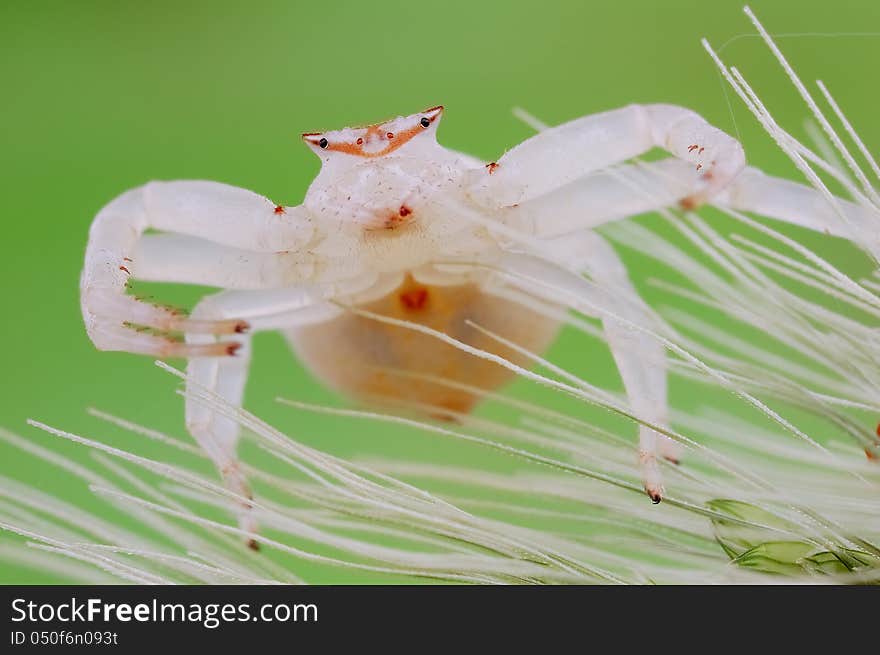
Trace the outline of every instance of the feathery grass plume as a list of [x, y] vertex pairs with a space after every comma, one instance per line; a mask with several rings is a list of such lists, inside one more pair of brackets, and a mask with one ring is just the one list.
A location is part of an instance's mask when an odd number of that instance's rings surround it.
[[[587, 279], [530, 277], [530, 271], [500, 271], [541, 284], [546, 296], [569, 307], [567, 337], [587, 343], [602, 336], [584, 313], [601, 313], [660, 340], [670, 353], [674, 378], [673, 399], [671, 429], [650, 425], [685, 447], [682, 465], [662, 464], [668, 493], [659, 507], [646, 500], [635, 464], [633, 423], [642, 423], [621, 394], [585, 381], [573, 362], [552, 362], [476, 325], [472, 326], [523, 355], [536, 366], [532, 371], [417, 324], [396, 322], [517, 372], [524, 386], [502, 394], [469, 388], [485, 398], [487, 410], [468, 416], [433, 407], [401, 405], [392, 413], [316, 405], [280, 398], [296, 426], [296, 412], [325, 414], [327, 430], [357, 430], [365, 421], [380, 422], [415, 439], [443, 440], [469, 466], [382, 455], [382, 444], [370, 444], [371, 458], [354, 463], [306, 445], [302, 435], [284, 432], [202, 388], [181, 393], [240, 423], [262, 453], [243, 467], [255, 489], [254, 511], [261, 534], [242, 532], [229, 512], [236, 495], [219, 484], [197, 446], [99, 410], [89, 412], [106, 425], [107, 434], [96, 440], [32, 421], [27, 437], [0, 429], [0, 439], [77, 480], [100, 499], [102, 510], [84, 511], [73, 502], [7, 474], [0, 479], [0, 528], [10, 535], [0, 543], [0, 556], [78, 582], [270, 584], [339, 581], [440, 581], [458, 583], [686, 583], [877, 582], [880, 578], [880, 471], [874, 426], [880, 413], [877, 320], [880, 313], [880, 276], [856, 281], [769, 223], [720, 206], [694, 212], [662, 211], [665, 221], [650, 228], [628, 220], [602, 230], [619, 244], [653, 261], [653, 285], [670, 303], [639, 324], [585, 303], [578, 292]], [[816, 154], [781, 128], [739, 72], [726, 67], [706, 41], [705, 46], [741, 99], [807, 178], [834, 205], [825, 177], [844, 190], [880, 223], [878, 193], [863, 166], [880, 178], [880, 169], [823, 83], [818, 87], [856, 152], [850, 152], [752, 13], [746, 11], [803, 96], [823, 131]], [[638, 162], [606, 171], [630, 181], [637, 192], [650, 193], [650, 179]], [[852, 240], [876, 261], [878, 231], [850, 225]], [[87, 466], [53, 448], [52, 438], [75, 442], [92, 452]], [[150, 458], [139, 454], [138, 440], [150, 440], [164, 455]], [[110, 432], [136, 437], [124, 449], [110, 445]], [[453, 420], [440, 423], [421, 419], [427, 411]], [[259, 554], [244, 547], [247, 538], [260, 542]], [[433, 378], [431, 382], [462, 388], [462, 383]], [[396, 321], [350, 307], [373, 320]], [[171, 376], [184, 377], [178, 370], [158, 362]], [[538, 130], [541, 122], [519, 113]], [[734, 226], [731, 235], [714, 225]], [[535, 311], [557, 311], [535, 303]]]

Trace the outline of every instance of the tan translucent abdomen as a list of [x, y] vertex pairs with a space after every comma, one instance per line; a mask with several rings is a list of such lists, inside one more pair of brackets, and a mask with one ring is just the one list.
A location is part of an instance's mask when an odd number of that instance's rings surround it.
[[[443, 409], [468, 413], [480, 398], [472, 393], [411, 376], [394, 374], [395, 370], [462, 383], [492, 391], [515, 375], [501, 366], [466, 353], [433, 337], [406, 328], [390, 325], [348, 312], [324, 323], [289, 330], [287, 335], [300, 360], [325, 384], [350, 396], [372, 402], [391, 401], [434, 406], [438, 411], [427, 410], [430, 414], [441, 415]], [[364, 304], [362, 308], [381, 315], [418, 323], [442, 332], [474, 347], [494, 353], [529, 368], [531, 362], [467, 324], [468, 320], [536, 353], [544, 352], [558, 333], [560, 324], [516, 303], [484, 293], [474, 284], [455, 286], [432, 286], [419, 284], [408, 275], [402, 285], [382, 299]]]

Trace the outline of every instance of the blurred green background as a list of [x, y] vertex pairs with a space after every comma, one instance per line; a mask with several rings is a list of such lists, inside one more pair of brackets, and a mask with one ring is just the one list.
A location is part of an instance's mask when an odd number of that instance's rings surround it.
[[[54, 441], [23, 423], [29, 417], [78, 433], [125, 442], [84, 411], [93, 405], [172, 434], [184, 435], [181, 399], [173, 393], [175, 380], [141, 356], [97, 352], [86, 337], [79, 313], [78, 280], [88, 227], [97, 210], [120, 192], [153, 179], [203, 178], [246, 187], [289, 205], [300, 202], [319, 162], [300, 142], [298, 133], [374, 121], [441, 103], [447, 107], [439, 138], [448, 146], [491, 159], [531, 134], [511, 115], [511, 106], [522, 106], [550, 124], [634, 102], [669, 102], [693, 108], [719, 127], [741, 137], [752, 162], [775, 174], [794, 175], [791, 167], [724, 85], [698, 41], [706, 35], [728, 61], [737, 65], [783, 124], [799, 135], [806, 110], [741, 11], [741, 0], [577, 2], [370, 1], [184, 2], [57, 1], [6, 2], [0, 6], [0, 186], [3, 190], [0, 292], [3, 302], [0, 425], [81, 460], [87, 457], [81, 447]], [[824, 79], [868, 144], [879, 144], [877, 64], [880, 59], [880, 37], [850, 33], [880, 31], [880, 3], [875, 1], [759, 0], [751, 4], [772, 34], [823, 33], [778, 40], [805, 80]], [[324, 419], [277, 406], [276, 394], [325, 404], [342, 402], [305, 375], [278, 334], [257, 335], [246, 407], [303, 441], [342, 456], [383, 455], [454, 461], [461, 451], [446, 443], [377, 425], [356, 425], [337, 430]], [[82, 486], [40, 462], [0, 443], [0, 472], [90, 507], [94, 502]], [[619, 389], [616, 373], [605, 347], [564, 335], [550, 356], [598, 384]], [[822, 242], [818, 235], [798, 233], [798, 238], [857, 276], [868, 267], [846, 244]], [[0, 563], [0, 582], [51, 582], [54, 577]], [[189, 306], [205, 290], [163, 288], [162, 299]], [[645, 260], [623, 253], [640, 288], [648, 272]], [[682, 385], [671, 388], [680, 406], [686, 400]], [[517, 384], [512, 393], [538, 395], [533, 388]], [[331, 582], [351, 579], [342, 573], [319, 578]], [[149, 455], [154, 447], [143, 443], [138, 451]], [[652, 303], [659, 292], [644, 289]]]

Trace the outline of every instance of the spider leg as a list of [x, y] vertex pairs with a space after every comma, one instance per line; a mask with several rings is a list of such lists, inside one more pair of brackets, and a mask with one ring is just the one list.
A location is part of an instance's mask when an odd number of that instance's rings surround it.
[[[187, 389], [194, 393], [206, 388], [236, 407], [242, 406], [251, 355], [251, 335], [260, 331], [292, 327], [304, 322], [316, 320], [315, 310], [324, 305], [326, 291], [319, 288], [294, 287], [286, 289], [256, 290], [227, 290], [204, 298], [194, 309], [193, 317], [201, 321], [226, 320], [232, 316], [245, 317], [253, 328], [251, 333], [238, 338], [234, 357], [189, 359], [187, 370]], [[243, 499], [235, 505], [240, 527], [249, 532], [256, 532], [257, 526], [249, 500], [253, 498], [251, 491], [236, 454], [240, 426], [236, 421], [217, 412], [189, 396], [186, 401], [186, 425], [190, 433], [214, 463], [228, 489]], [[231, 336], [196, 333], [187, 333], [186, 338], [187, 345], [205, 348], [217, 344], [230, 345]], [[256, 541], [250, 540], [247, 545], [256, 548]]]
[[292, 250], [302, 246], [312, 237], [312, 226], [303, 208], [278, 208], [267, 199], [245, 190], [212, 182], [154, 182], [122, 194], [101, 210], [92, 223], [81, 280], [81, 306], [88, 334], [98, 348], [106, 350], [123, 350], [160, 356], [183, 356], [190, 357], [222, 355], [227, 346], [182, 344], [160, 335], [137, 332], [131, 328], [150, 328], [161, 333], [176, 331], [227, 334], [241, 333], [248, 327], [235, 317], [220, 321], [188, 319], [179, 312], [157, 305], [142, 302], [124, 294], [130, 277], [137, 275], [139, 265], [134, 256], [137, 242], [147, 229], [171, 231], [255, 251]]
[[[648, 422], [661, 427], [668, 425], [666, 358], [663, 344], [642, 330], [656, 331], [658, 322], [634, 289], [620, 260], [610, 245], [598, 234], [586, 231], [565, 237], [567, 255], [561, 255], [557, 264], [531, 255], [507, 254], [501, 260], [501, 267], [510, 272], [513, 279], [526, 279], [537, 284], [530, 289], [532, 293], [555, 298], [564, 304], [601, 319], [606, 337], [621, 376], [629, 403], [635, 415]], [[659, 502], [663, 494], [662, 480], [657, 460], [657, 453], [675, 462], [681, 454], [678, 445], [649, 427], [639, 425], [639, 459], [645, 490], [654, 502]], [[590, 274], [593, 284], [582, 278], [580, 272], [585, 270]]]
[[[603, 327], [631, 403], [637, 414], [662, 427], [668, 426], [667, 377], [667, 360], [664, 347], [654, 338], [627, 328], [618, 321], [603, 317]], [[600, 235], [589, 230], [575, 236], [566, 236], [565, 241], [571, 246], [577, 244], [580, 261], [579, 272], [585, 272], [599, 285], [614, 292], [609, 296], [615, 303], [614, 314], [657, 332], [662, 327], [633, 285], [619, 256], [611, 245]], [[659, 454], [674, 464], [681, 460], [682, 446], [670, 438], [640, 424], [640, 433], [651, 433], [640, 438], [642, 442], [655, 434]]]
[[753, 212], [761, 215], [840, 237], [877, 245], [877, 234], [880, 227], [880, 212], [843, 199], [835, 198], [833, 204], [821, 193], [812, 187], [766, 174], [757, 169], [749, 167], [739, 175], [733, 183], [712, 200], [713, 204], [734, 209]]
[[[240, 528], [254, 533], [257, 528], [250, 502], [253, 496], [236, 454], [236, 447], [240, 430], [239, 424], [232, 419], [222, 415], [192, 399], [187, 398], [185, 409], [187, 430], [214, 463], [228, 489], [243, 499], [235, 503]], [[246, 335], [238, 341], [234, 357], [218, 358], [192, 358], [187, 363], [187, 390], [197, 386], [211, 390], [238, 408], [242, 404], [251, 355], [251, 335]], [[206, 318], [216, 318], [225, 314], [225, 307], [234, 307], [234, 303], [227, 305], [222, 299], [226, 291], [218, 295], [209, 297], [197, 305], [194, 314]], [[215, 338], [211, 335], [187, 335], [187, 344], [205, 345], [225, 341], [224, 337]], [[255, 541], [247, 542], [254, 547]]]
[[672, 157], [660, 161], [635, 165], [622, 165], [592, 173], [536, 198], [497, 210], [493, 216], [508, 226], [538, 238], [550, 238], [600, 226], [606, 223], [678, 204], [682, 198], [694, 193], [699, 183], [699, 175], [689, 163]]
[[284, 287], [292, 280], [298, 282], [310, 278], [314, 261], [304, 253], [276, 253], [248, 251], [186, 235], [162, 233], [142, 236], [133, 249], [133, 275], [137, 280], [205, 285], [231, 289], [251, 290]]
[[671, 105], [654, 104], [650, 105], [632, 105], [608, 112], [587, 116], [544, 130], [511, 149], [496, 162], [473, 172], [466, 184], [467, 191], [477, 203], [487, 208], [498, 208], [524, 202], [535, 198], [595, 171], [639, 155], [655, 147], [663, 148], [678, 158], [690, 163], [700, 175], [700, 186], [694, 193], [682, 199], [685, 204], [697, 206], [726, 186], [746, 164], [742, 146], [736, 140], [709, 124], [695, 112]]

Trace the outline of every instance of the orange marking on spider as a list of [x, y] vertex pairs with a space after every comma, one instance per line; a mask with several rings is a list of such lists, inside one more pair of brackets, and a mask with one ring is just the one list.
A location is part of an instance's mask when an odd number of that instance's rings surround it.
[[[364, 134], [353, 140], [345, 141], [335, 141], [318, 132], [303, 133], [302, 136], [305, 141], [326, 151], [339, 152], [366, 158], [373, 158], [385, 156], [398, 149], [427, 128], [441, 115], [443, 110], [443, 106], [435, 106], [424, 111], [419, 122], [407, 128], [394, 132], [384, 129], [390, 121], [353, 129], [365, 130]], [[369, 142], [387, 142], [385, 147], [376, 151], [370, 151], [365, 149]]]
[[[389, 215], [379, 227], [380, 229], [391, 230], [399, 228], [411, 222], [413, 215], [413, 210], [405, 204], [400, 206], [397, 212]], [[377, 228], [374, 227], [366, 228], [371, 231]]]

